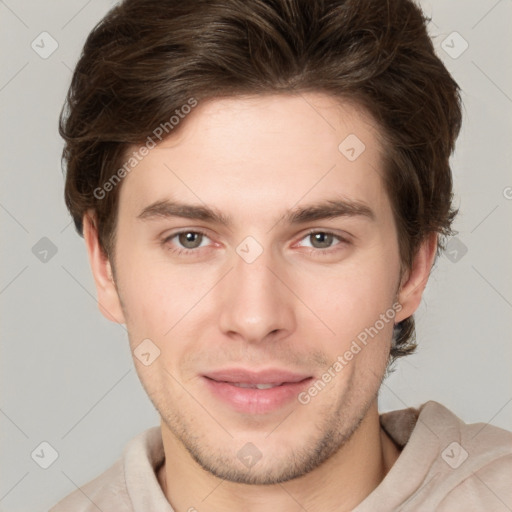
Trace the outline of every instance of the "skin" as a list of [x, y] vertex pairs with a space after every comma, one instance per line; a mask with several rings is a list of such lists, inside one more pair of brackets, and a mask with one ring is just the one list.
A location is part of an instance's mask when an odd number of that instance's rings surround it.
[[[168, 462], [158, 472], [159, 481], [174, 510], [225, 511], [298, 511], [339, 511], [352, 509], [376, 488], [400, 453], [391, 440], [380, 428], [376, 398], [388, 361], [394, 322], [389, 322], [306, 406], [294, 401], [266, 414], [241, 414], [211, 394], [200, 374], [229, 366], [259, 369], [276, 367], [319, 377], [349, 348], [353, 340], [395, 304], [400, 303], [396, 323], [413, 314], [420, 302], [435, 255], [435, 235], [421, 244], [410, 270], [402, 273], [395, 220], [382, 181], [382, 153], [378, 129], [372, 119], [354, 105], [320, 94], [301, 94], [217, 99], [202, 103], [186, 118], [179, 130], [150, 152], [124, 180], [121, 188], [114, 262], [108, 260], [99, 247], [92, 211], [84, 216], [84, 234], [102, 313], [110, 320], [126, 324], [132, 351], [147, 337], [160, 349], [160, 356], [148, 367], [133, 359], [142, 384], [160, 414], [165, 456]], [[375, 216], [347, 215], [295, 224], [286, 223], [285, 214], [291, 210], [339, 197], [368, 206]], [[231, 226], [209, 221], [176, 217], [137, 218], [145, 207], [163, 198], [213, 208], [232, 219]], [[349, 134], [355, 134], [367, 147], [352, 163], [337, 148]], [[248, 264], [235, 250], [248, 235], [256, 239], [264, 252]], [[249, 441], [261, 452], [261, 459], [248, 470], [236, 454]], [[192, 236], [199, 248], [174, 234], [179, 230], [206, 233], [207, 237]], [[323, 246], [308, 232], [335, 232]], [[189, 247], [185, 255], [172, 252]]]

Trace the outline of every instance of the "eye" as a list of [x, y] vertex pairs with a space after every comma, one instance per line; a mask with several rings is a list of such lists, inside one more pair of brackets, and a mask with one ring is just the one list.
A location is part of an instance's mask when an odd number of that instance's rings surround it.
[[209, 239], [205, 233], [198, 231], [186, 230], [188, 231], [183, 231], [172, 234], [163, 240], [163, 245], [170, 245], [169, 250], [178, 254], [187, 253], [208, 245]]
[[302, 246], [307, 247], [314, 249], [324, 250], [323, 252], [327, 252], [326, 250], [332, 249], [335, 250], [337, 246], [348, 242], [346, 239], [332, 232], [318, 230], [309, 232], [301, 241], [301, 242], [305, 240], [309, 242], [309, 244], [301, 244]]

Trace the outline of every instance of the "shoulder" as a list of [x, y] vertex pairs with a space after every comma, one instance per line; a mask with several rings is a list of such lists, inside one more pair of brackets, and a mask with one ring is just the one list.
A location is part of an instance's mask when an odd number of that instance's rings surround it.
[[512, 433], [487, 423], [466, 424], [440, 404], [428, 403], [424, 405], [438, 409], [438, 417], [446, 419], [446, 428], [438, 431], [441, 435], [439, 466], [444, 466], [444, 478], [447, 489], [446, 497], [439, 503], [439, 510], [453, 510], [457, 503], [466, 502], [471, 504], [472, 510], [499, 511], [507, 511], [512, 509]]
[[[436, 402], [430, 401], [419, 408], [418, 422], [424, 423], [440, 441], [441, 457], [450, 466], [462, 466], [467, 460], [476, 467], [483, 467], [495, 461], [508, 460], [512, 453], [512, 432], [500, 428], [487, 423], [479, 423], [467, 424], [444, 406]], [[457, 457], [456, 461], [450, 460]]]
[[419, 408], [418, 423], [424, 429], [429, 430], [429, 438], [436, 438], [435, 442], [437, 446], [430, 469], [433, 485], [429, 491], [438, 496], [435, 500], [436, 509], [441, 512], [456, 510], [462, 505], [467, 506], [467, 510], [504, 511], [512, 509], [512, 486], [510, 485], [512, 472], [512, 433], [487, 423], [467, 424], [444, 406], [436, 402], [428, 402]]
[[456, 510], [457, 504], [469, 502], [473, 510], [492, 512], [506, 512], [512, 510], [512, 453], [494, 459], [482, 466], [476, 468], [456, 483], [439, 504], [440, 512]]
[[153, 427], [141, 433], [129, 441], [124, 449], [123, 454], [110, 468], [91, 481], [79, 487], [49, 510], [52, 512], [96, 512], [100, 510], [116, 510], [131, 511], [135, 509], [132, 500], [133, 494], [137, 494], [139, 485], [146, 486], [149, 482], [154, 488], [157, 484], [154, 469], [163, 458], [163, 451], [161, 443], [160, 427]]
[[[418, 445], [428, 441], [430, 445], [436, 445], [441, 451], [440, 456], [449, 466], [460, 465], [467, 459], [471, 458], [471, 462], [485, 465], [492, 461], [512, 454], [512, 432], [500, 428], [487, 423], [481, 423], [467, 424], [439, 402], [429, 401], [416, 409], [412, 408], [382, 414], [380, 418], [383, 427], [399, 446], [404, 447], [411, 444]], [[457, 461], [451, 460], [457, 457]]]
[[486, 423], [467, 424], [440, 403], [430, 401], [418, 408], [395, 411], [381, 415], [381, 424], [386, 431], [402, 449], [401, 454], [381, 484], [359, 510], [370, 510], [378, 502], [393, 502], [388, 510], [416, 511], [421, 510], [435, 510], [439, 512], [451, 512], [455, 510], [495, 512], [512, 510], [512, 487], [509, 482], [512, 471], [512, 433]]
[[50, 512], [96, 512], [99, 510], [114, 510], [131, 510], [124, 477], [123, 461], [119, 459], [108, 469], [93, 480], [78, 488], [60, 501], [54, 507], [50, 509]]

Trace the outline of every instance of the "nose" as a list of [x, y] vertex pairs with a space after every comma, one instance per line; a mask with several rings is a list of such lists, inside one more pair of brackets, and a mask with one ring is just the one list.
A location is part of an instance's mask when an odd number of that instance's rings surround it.
[[218, 290], [219, 295], [220, 313], [219, 327], [224, 334], [234, 339], [239, 338], [250, 343], [258, 343], [272, 338], [273, 342], [290, 335], [296, 328], [295, 303], [295, 297], [286, 285], [287, 279], [284, 269], [277, 266], [269, 251], [265, 251], [254, 261], [249, 263], [235, 253], [234, 258], [234, 267], [222, 282]]

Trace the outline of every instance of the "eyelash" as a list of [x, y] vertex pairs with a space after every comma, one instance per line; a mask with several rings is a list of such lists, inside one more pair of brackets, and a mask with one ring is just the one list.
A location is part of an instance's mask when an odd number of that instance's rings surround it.
[[[338, 239], [339, 243], [327, 249], [309, 248], [308, 254], [320, 257], [331, 254], [339, 250], [338, 246], [343, 245], [347, 245], [350, 243], [347, 239], [342, 237], [342, 236], [331, 231], [325, 230], [312, 229], [304, 235], [301, 239], [302, 240], [314, 234], [320, 233]], [[194, 249], [178, 248], [172, 248], [168, 246], [170, 241], [181, 234], [192, 233], [200, 235], [208, 238], [208, 234], [200, 230], [182, 230], [172, 234], [163, 239], [162, 244], [168, 250], [174, 254], [180, 256], [184, 255], [197, 256], [199, 253], [198, 248]]]

